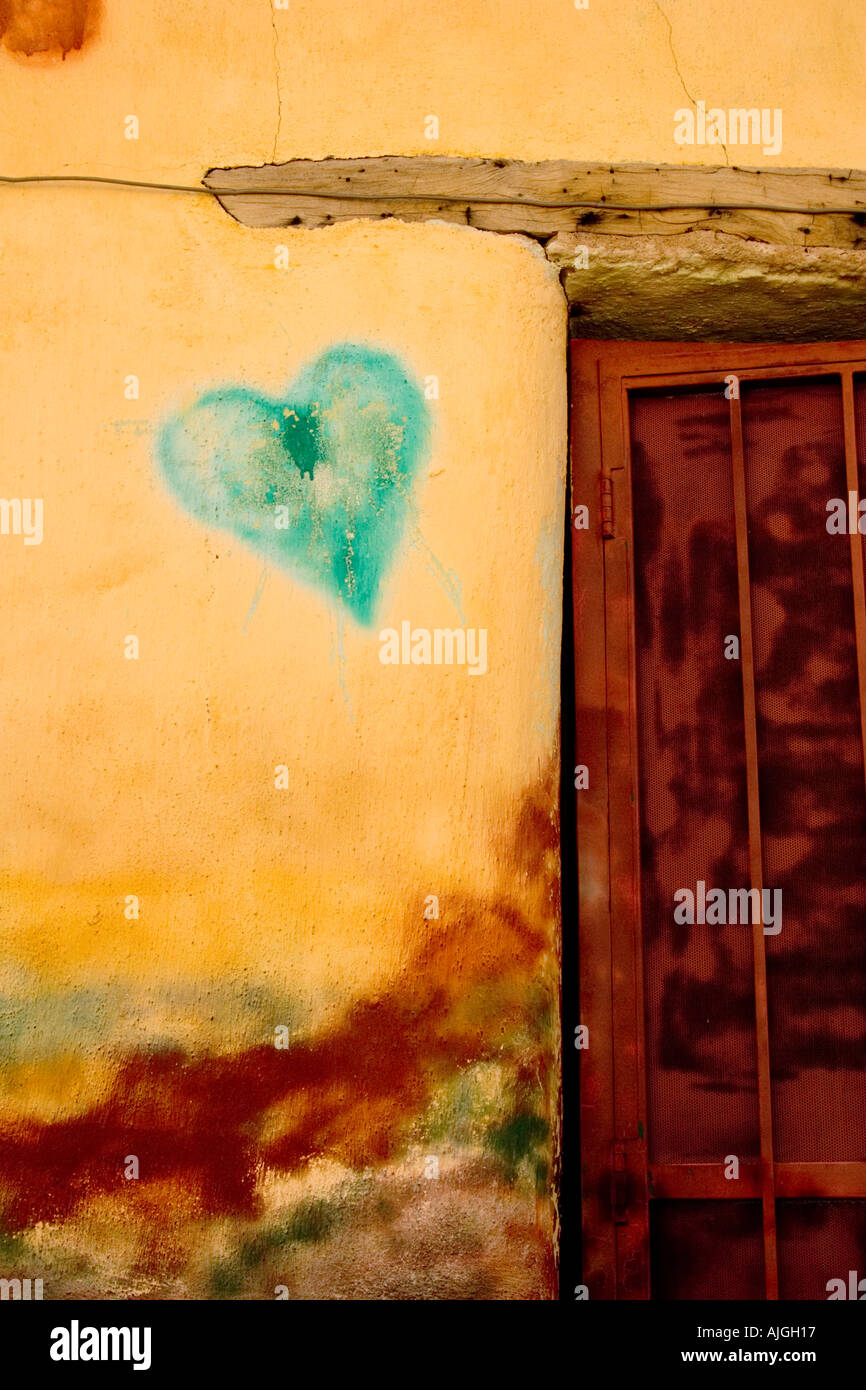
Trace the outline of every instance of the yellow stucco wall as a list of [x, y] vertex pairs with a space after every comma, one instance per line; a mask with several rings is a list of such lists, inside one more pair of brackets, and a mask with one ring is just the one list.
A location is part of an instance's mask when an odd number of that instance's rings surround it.
[[[13, 190], [0, 203], [4, 257], [4, 496], [45, 497], [45, 539], [39, 548], [5, 536], [1, 596], [16, 617], [7, 635], [6, 714], [0, 735], [6, 782], [0, 815], [7, 879], [3, 943], [53, 982], [104, 975], [107, 945], [119, 973], [136, 980], [259, 968], [301, 985], [317, 1008], [370, 989], [404, 948], [405, 908], [458, 876], [482, 891], [496, 887], [495, 843], [505, 811], [539, 775], [557, 730], [560, 565], [566, 425], [561, 351], [564, 309], [553, 270], [521, 241], [392, 223], [296, 234], [289, 268], [275, 269], [273, 232], [241, 230], [212, 202], [148, 199], [134, 192], [67, 199]], [[420, 515], [397, 559], [373, 633], [340, 616], [324, 596], [281, 573], [235, 537], [204, 529], [180, 511], [154, 474], [153, 425], [212, 383], [240, 381], [278, 397], [305, 361], [345, 339], [388, 345], [420, 379], [437, 376], [432, 452], [418, 486]], [[462, 670], [383, 667], [376, 632], [406, 619], [419, 626], [487, 628], [489, 670], [475, 679]], [[104, 905], [138, 891], [148, 905], [134, 931]], [[77, 247], [75, 273], [58, 277], [53, 247]], [[140, 660], [124, 659], [125, 635], [140, 637]], [[275, 792], [273, 770], [289, 768], [289, 791]], [[140, 398], [123, 397], [128, 373], [140, 377]]]
[[[4, 534], [0, 601], [8, 614], [3, 671], [0, 929], [0, 1137], [16, 1136], [0, 1177], [0, 1216], [55, 1297], [122, 1289], [158, 1296], [268, 1296], [285, 1283], [296, 1297], [384, 1297], [392, 1258], [363, 1245], [381, 1210], [405, 1212], [408, 1256], [433, 1297], [546, 1297], [552, 1289], [551, 1163], [556, 1129], [556, 771], [566, 442], [565, 305], [555, 273], [532, 244], [439, 225], [365, 224], [291, 235], [239, 228], [214, 202], [122, 191], [9, 189], [1, 199], [3, 497], [44, 498], [43, 543]], [[222, 528], [204, 526], [181, 509], [157, 472], [154, 442], [162, 425], [211, 388], [229, 384], [290, 401], [293, 377], [335, 342], [387, 350], [418, 384], [437, 378], [429, 449], [414, 488], [414, 516], [392, 563], [372, 629]], [[348, 1256], [344, 1239], [295, 1248], [265, 1272], [232, 1255], [225, 1278], [226, 1225], [202, 1223], [215, 1202], [231, 1206], [229, 1246], [261, 1238], [242, 1202], [204, 1192], [221, 1185], [235, 1128], [260, 1146], [249, 1175], [260, 1222], [301, 1222], [309, 1200], [327, 1202], [360, 1246]], [[380, 629], [486, 629], [487, 668], [382, 665]], [[479, 1183], [465, 1163], [487, 1132], [510, 1173], [510, 1128], [529, 1103], [547, 1155], [541, 1192]], [[276, 1027], [319, 1050], [330, 1084], [282, 1086]], [[101, 1135], [98, 1172], [121, 1190], [80, 1200], [95, 1161], [62, 1126], [76, 1121]], [[159, 1155], [216, 1126], [216, 1136], [156, 1183]], [[45, 1179], [40, 1156], [62, 1131], [62, 1153], [79, 1176]], [[422, 1182], [429, 1154], [459, 1168], [439, 1189]], [[140, 1153], [144, 1183], [129, 1197], [119, 1160]], [[264, 1090], [239, 1122], [216, 1121], [211, 1104], [243, 1107]], [[457, 1266], [448, 1230], [476, 1231]], [[221, 1058], [244, 1074], [194, 1081]], [[167, 1048], [188, 1058], [166, 1077], [158, 1057]], [[125, 659], [130, 634], [140, 642], [138, 659]], [[58, 274], [57, 247], [76, 264]]]
[[[0, 172], [50, 172], [60, 167], [110, 174], [198, 179], [209, 165], [311, 157], [435, 153], [535, 159], [564, 158], [593, 161], [725, 162], [721, 150], [675, 145], [673, 113], [692, 99], [723, 107], [782, 108], [785, 144], [778, 157], [731, 151], [731, 162], [746, 165], [861, 167], [866, 163], [866, 106], [862, 78], [866, 39], [866, 11], [849, 0], [761, 0], [714, 5], [695, 0], [593, 0], [581, 11], [569, 0], [483, 0], [378, 0], [362, 6], [347, 0], [289, 0], [287, 11], [275, 10], [273, 0], [210, 0], [207, 4], [179, 5], [103, 0], [103, 15], [94, 38], [47, 77], [43, 60], [5, 60], [0, 88]], [[142, 126], [139, 141], [124, 140], [123, 120], [136, 113]], [[439, 140], [425, 139], [424, 122], [429, 113], [439, 116]]]

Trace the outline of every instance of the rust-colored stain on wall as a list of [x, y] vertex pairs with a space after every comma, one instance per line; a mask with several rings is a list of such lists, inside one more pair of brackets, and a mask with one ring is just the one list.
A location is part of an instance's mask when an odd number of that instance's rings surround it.
[[0, 34], [4, 46], [12, 53], [29, 58], [39, 55], [66, 57], [70, 52], [81, 50], [96, 32], [100, 17], [100, 0], [0, 0]]
[[[553, 1030], [556, 977], [545, 935], [509, 903], [466, 900], [452, 904], [455, 932], [435, 928], [383, 993], [360, 1000], [326, 1030], [281, 1052], [267, 1045], [233, 1055], [193, 1058], [179, 1050], [133, 1053], [120, 1061], [107, 1099], [72, 1119], [26, 1126], [0, 1140], [4, 1225], [21, 1233], [44, 1223], [69, 1222], [66, 1240], [91, 1229], [96, 1208], [120, 1230], [138, 1238], [133, 1264], [140, 1278], [160, 1281], [183, 1268], [188, 1291], [199, 1296], [268, 1296], [271, 1277], [292, 1280], [293, 1296], [323, 1297], [348, 1292], [334, 1283], [347, 1251], [379, 1233], [353, 1274], [349, 1295], [410, 1297], [552, 1297], [555, 1287], [549, 1204], [555, 1123], [551, 1079], [557, 1063]], [[556, 890], [557, 826], [549, 813], [552, 779], [516, 815], [511, 853], [536, 887], [539, 906]], [[301, 1174], [322, 1159], [340, 1164], [351, 1177], [325, 1197], [300, 1201], [278, 1222], [270, 1221], [257, 1179], [263, 1166], [274, 1172]], [[426, 1147], [440, 1153], [454, 1145], [458, 1155], [441, 1176], [442, 1200], [430, 1202], [440, 1187], [398, 1163], [408, 1144], [427, 1134]], [[205, 1223], [221, 1216], [249, 1221], [235, 1249], [200, 1270]], [[138, 1201], [125, 1192], [124, 1158], [134, 1151], [145, 1179]], [[320, 1250], [318, 1271], [297, 1271], [297, 1252], [307, 1246]], [[400, 1244], [405, 1268], [388, 1272], [389, 1259]], [[157, 1224], [147, 1192], [162, 1203]], [[168, 1233], [177, 1254], [166, 1263]]]

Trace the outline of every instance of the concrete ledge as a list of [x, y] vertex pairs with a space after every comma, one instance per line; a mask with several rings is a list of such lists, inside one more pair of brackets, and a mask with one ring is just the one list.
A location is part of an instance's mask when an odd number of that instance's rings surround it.
[[572, 334], [597, 338], [723, 341], [826, 341], [866, 338], [866, 257], [862, 252], [825, 248], [810, 250], [774, 246], [706, 232], [695, 232], [674, 238], [559, 235], [547, 243], [546, 252], [553, 265], [557, 267], [570, 305]]

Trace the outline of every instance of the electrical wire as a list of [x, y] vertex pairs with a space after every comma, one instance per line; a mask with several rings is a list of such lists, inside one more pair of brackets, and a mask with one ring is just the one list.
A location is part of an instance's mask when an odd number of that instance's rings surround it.
[[257, 187], [221, 187], [202, 184], [191, 185], [83, 174], [47, 174], [20, 176], [0, 175], [0, 184], [8, 185], [72, 183], [102, 185], [204, 195], [215, 197], [276, 196], [291, 198], [311, 198], [319, 200], [400, 203], [444, 203], [462, 206], [506, 206], [567, 211], [571, 208], [602, 211], [643, 212], [690, 211], [749, 211], [813, 216], [820, 215], [850, 216], [860, 212], [866, 213], [866, 202], [862, 208], [830, 206], [817, 207], [737, 202], [674, 202], [633, 204], [599, 200], [571, 199], [559, 202], [517, 198], [501, 198], [406, 192], [385, 194], [350, 190], [323, 192], [304, 189]]

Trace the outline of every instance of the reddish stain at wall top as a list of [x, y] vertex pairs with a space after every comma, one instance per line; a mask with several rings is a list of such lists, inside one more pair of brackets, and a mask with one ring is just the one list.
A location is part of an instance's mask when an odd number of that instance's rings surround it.
[[65, 58], [70, 52], [81, 50], [95, 32], [99, 21], [100, 0], [0, 0], [0, 36], [6, 49], [25, 58], [41, 55]]

